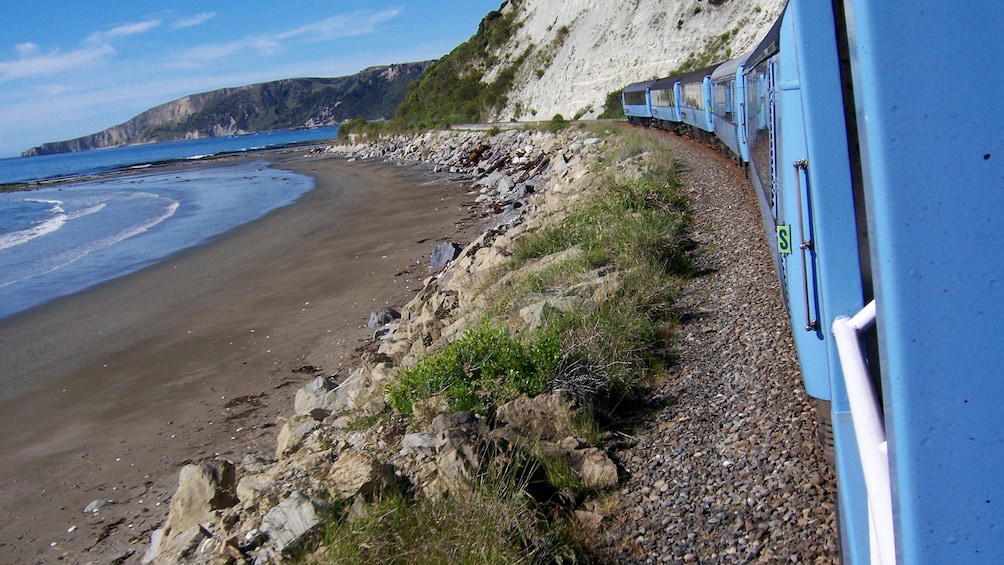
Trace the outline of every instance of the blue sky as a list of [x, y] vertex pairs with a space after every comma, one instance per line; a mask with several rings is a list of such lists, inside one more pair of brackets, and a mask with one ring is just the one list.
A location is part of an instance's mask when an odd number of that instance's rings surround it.
[[4, 0], [0, 6], [0, 157], [10, 157], [38, 144], [83, 136], [123, 122], [146, 109], [191, 93], [293, 77], [331, 77], [352, 74], [370, 66], [438, 58], [475, 33], [481, 18], [501, 4], [501, 0], [289, 0], [285, 1], [125, 0]]

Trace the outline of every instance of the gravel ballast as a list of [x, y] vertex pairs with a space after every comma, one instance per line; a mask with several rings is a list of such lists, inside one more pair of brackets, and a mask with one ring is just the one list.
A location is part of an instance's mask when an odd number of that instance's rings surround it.
[[817, 405], [804, 391], [789, 324], [767, 245], [756, 198], [738, 166], [708, 147], [686, 138], [666, 134], [663, 138], [678, 159], [694, 217], [693, 232], [699, 247], [694, 266], [697, 274], [680, 292], [677, 307], [680, 319], [677, 362], [666, 378], [651, 390], [652, 412], [625, 438], [616, 455], [628, 479], [622, 481], [612, 524], [604, 523], [607, 548], [617, 562], [632, 563], [827, 563], [839, 561], [834, 499], [836, 478], [817, 439]]

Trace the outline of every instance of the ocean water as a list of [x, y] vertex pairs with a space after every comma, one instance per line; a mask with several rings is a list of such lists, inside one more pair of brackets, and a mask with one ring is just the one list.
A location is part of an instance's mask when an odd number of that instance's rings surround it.
[[56, 179], [64, 179], [130, 169], [146, 167], [152, 164], [176, 160], [198, 160], [226, 153], [262, 152], [267, 150], [332, 139], [337, 135], [338, 126], [322, 128], [267, 132], [246, 135], [160, 143], [33, 157], [0, 159], [0, 184], [23, 183]]
[[[168, 157], [162, 157], [164, 148], [148, 146], [29, 158], [48, 161], [40, 178], [88, 176], [100, 171], [135, 168], [135, 174], [43, 186], [34, 190], [0, 193], [0, 319], [154, 264], [181, 250], [206, 243], [217, 236], [293, 202], [314, 187], [311, 177], [268, 167], [268, 152], [262, 153], [261, 158], [230, 163], [143, 172], [145, 163], [197, 157], [212, 147], [203, 140], [173, 144]], [[312, 141], [295, 135], [278, 145]], [[53, 164], [63, 156], [75, 165]], [[0, 176], [7, 162], [18, 159], [0, 161]], [[216, 152], [241, 151], [230, 146]], [[266, 136], [272, 142], [282, 137]], [[98, 156], [87, 153], [113, 153]], [[65, 171], [52, 176], [53, 170]]]

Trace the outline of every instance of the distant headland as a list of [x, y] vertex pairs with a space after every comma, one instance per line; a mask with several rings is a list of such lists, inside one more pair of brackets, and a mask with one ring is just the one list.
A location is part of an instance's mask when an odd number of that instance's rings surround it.
[[121, 124], [96, 133], [70, 140], [46, 143], [23, 152], [21, 157], [72, 152], [145, 143], [214, 137], [276, 130], [335, 125], [349, 119], [360, 118], [375, 120], [390, 118], [405, 95], [408, 84], [420, 78], [433, 61], [369, 67], [355, 75], [333, 78], [303, 78], [287, 79], [190, 95], [150, 109]]

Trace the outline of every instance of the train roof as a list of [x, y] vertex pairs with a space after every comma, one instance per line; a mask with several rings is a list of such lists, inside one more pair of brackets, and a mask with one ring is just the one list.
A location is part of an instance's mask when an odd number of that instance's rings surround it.
[[735, 75], [740, 65], [744, 64], [753, 52], [752, 50], [737, 58], [721, 63], [712, 74], [712, 80], [717, 80], [721, 78], [735, 78]]
[[671, 89], [676, 82], [686, 83], [703, 82], [704, 78], [712, 74], [712, 73], [720, 64], [715, 64], [704, 68], [681, 74], [673, 75], [653, 81], [650, 85], [650, 90], [666, 90]]
[[673, 76], [663, 78], [653, 81], [650, 87], [651, 90], [668, 90], [672, 89], [674, 84], [678, 81], [678, 74]]
[[721, 63], [716, 63], [716, 64], [680, 75], [677, 78], [678, 81], [684, 84], [703, 82], [704, 78], [710, 76]]
[[643, 91], [648, 89], [651, 85], [658, 81], [652, 80], [647, 81], [643, 81], [630, 84], [624, 87], [623, 92]]

